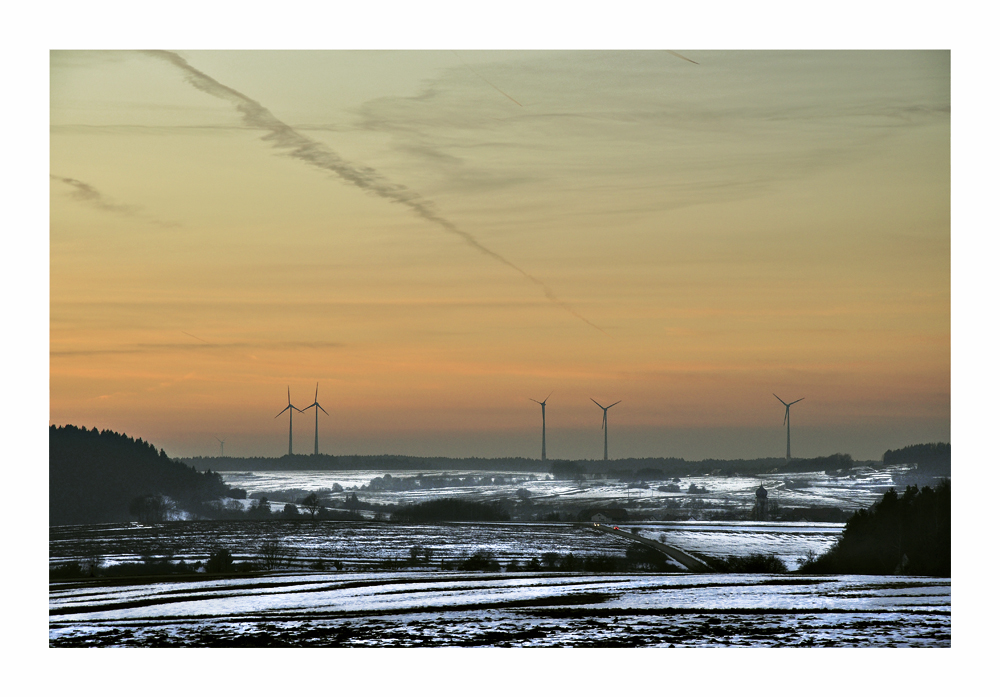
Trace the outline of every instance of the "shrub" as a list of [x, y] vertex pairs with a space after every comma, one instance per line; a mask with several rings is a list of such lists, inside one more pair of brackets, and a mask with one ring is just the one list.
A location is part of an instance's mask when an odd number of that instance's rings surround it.
[[582, 562], [582, 566], [585, 571], [594, 572], [614, 572], [624, 570], [626, 566], [624, 558], [607, 555], [597, 555], [584, 558]]
[[414, 564], [421, 563], [428, 563], [432, 554], [432, 550], [422, 545], [417, 544], [411, 547], [409, 551], [410, 558], [410, 562]]
[[642, 544], [635, 543], [631, 543], [626, 551], [625, 558], [625, 563], [628, 568], [638, 570], [667, 571], [673, 569], [668, 563], [665, 554]]
[[205, 563], [206, 572], [211, 573], [229, 573], [233, 571], [234, 567], [234, 561], [232, 555], [228, 550], [221, 548], [216, 548], [211, 554], [209, 560]]
[[571, 572], [580, 570], [582, 567], [582, 562], [571, 553], [569, 553], [559, 561], [559, 569], [562, 571], [566, 571]]
[[740, 556], [731, 555], [726, 558], [723, 571], [727, 573], [787, 573], [788, 569], [783, 561], [772, 554], [768, 555], [760, 553], [755, 553], [750, 555]]
[[67, 562], [50, 568], [49, 575], [50, 580], [56, 580], [80, 578], [84, 577], [84, 573], [79, 562]]
[[478, 550], [459, 565], [459, 569], [463, 571], [498, 571], [500, 566], [491, 550]]

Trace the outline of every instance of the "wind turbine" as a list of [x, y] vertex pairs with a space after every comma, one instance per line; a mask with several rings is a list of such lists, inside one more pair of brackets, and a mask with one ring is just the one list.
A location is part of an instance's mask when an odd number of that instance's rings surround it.
[[288, 390], [288, 406], [276, 415], [276, 418], [286, 411], [289, 411], [289, 456], [293, 455], [292, 450], [292, 411], [298, 411], [303, 414], [304, 412], [291, 404], [290, 399], [290, 387]]
[[591, 398], [593, 402], [602, 409], [604, 413], [602, 426], [604, 430], [604, 460], [608, 461], [608, 450], [607, 427], [607, 411], [614, 406], [622, 401], [620, 400], [606, 407], [601, 405]]
[[314, 403], [308, 406], [302, 411], [303, 413], [310, 408], [316, 407], [317, 409], [315, 413], [316, 420], [315, 428], [314, 455], [318, 455], [318, 411], [322, 410], [325, 414], [329, 415], [318, 402], [318, 382], [314, 399]]
[[546, 402], [551, 395], [551, 391], [550, 394], [546, 399], [542, 401], [535, 400], [530, 398], [529, 399], [541, 405], [542, 411], [542, 422], [543, 426], [542, 433], [542, 452], [541, 457], [542, 461], [546, 461], [546, 450], [545, 427], [545, 410]]
[[220, 443], [220, 457], [224, 457], [224, 445], [225, 441], [220, 439], [217, 436], [216, 438]]
[[787, 425], [786, 461], [791, 460], [790, 449], [790, 406], [804, 399], [803, 397], [790, 403], [786, 403], [779, 397], [776, 394], [772, 393], [781, 403], [785, 405], [785, 415], [783, 425]]

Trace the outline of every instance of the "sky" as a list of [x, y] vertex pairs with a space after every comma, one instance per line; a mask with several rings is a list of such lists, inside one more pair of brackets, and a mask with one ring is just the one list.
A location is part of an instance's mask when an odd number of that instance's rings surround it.
[[[783, 401], [802, 400], [791, 408], [792, 456], [813, 457], [841, 452], [866, 460], [908, 444], [951, 440], [951, 57], [949, 51], [357, 51], [55, 51], [49, 62], [49, 422], [123, 431], [180, 456], [225, 455], [278, 457], [288, 451], [287, 402], [304, 409], [318, 392], [321, 453], [540, 457], [544, 398], [548, 459], [598, 459], [604, 454], [600, 404], [622, 401], [608, 412], [609, 457], [782, 458], [786, 444]], [[314, 415], [293, 417], [295, 453], [313, 452]]]

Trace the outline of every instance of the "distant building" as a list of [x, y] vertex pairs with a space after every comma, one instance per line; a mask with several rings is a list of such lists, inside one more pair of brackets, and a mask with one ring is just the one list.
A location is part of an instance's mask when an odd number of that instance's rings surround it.
[[597, 523], [610, 523], [611, 519], [607, 516], [602, 513], [597, 513], [591, 517], [591, 521]]
[[755, 493], [755, 500], [751, 516], [755, 520], [768, 520], [768, 505], [767, 492], [762, 483]]

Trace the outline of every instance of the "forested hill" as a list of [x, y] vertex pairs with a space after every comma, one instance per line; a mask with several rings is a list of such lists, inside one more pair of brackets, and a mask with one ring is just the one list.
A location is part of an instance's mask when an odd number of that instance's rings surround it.
[[923, 467], [938, 469], [951, 469], [951, 443], [924, 443], [920, 445], [909, 445], [898, 450], [886, 450], [881, 461], [887, 465], [916, 464]]
[[165, 452], [144, 441], [108, 430], [98, 431], [69, 425], [61, 427], [49, 426], [49, 524], [54, 525], [118, 522], [143, 518], [162, 518], [165, 508], [173, 504], [184, 507], [225, 496], [229, 490], [219, 474], [210, 471], [202, 473], [183, 463], [170, 459]]
[[950, 480], [943, 480], [935, 488], [908, 486], [900, 497], [894, 488], [885, 493], [882, 500], [867, 510], [858, 510], [847, 522], [841, 538], [836, 545], [819, 558], [802, 565], [800, 571], [807, 573], [844, 574], [895, 574], [951, 576], [950, 519]]

